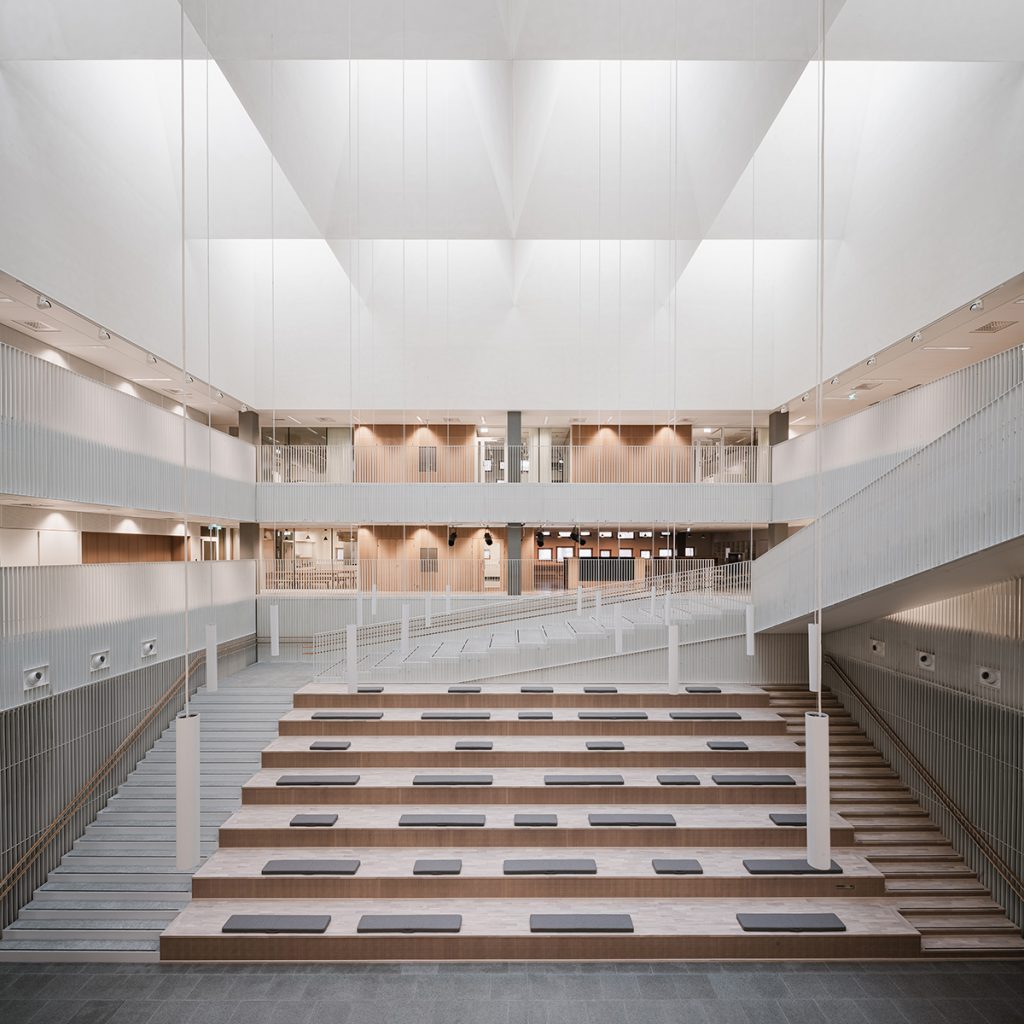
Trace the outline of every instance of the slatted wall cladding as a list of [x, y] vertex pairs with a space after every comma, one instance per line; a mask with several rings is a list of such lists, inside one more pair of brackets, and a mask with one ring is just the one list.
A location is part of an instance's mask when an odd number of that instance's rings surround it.
[[[4, 878], [27, 850], [97, 770], [140, 723], [183, 672], [184, 657], [177, 657], [82, 688], [0, 713], [0, 805], [4, 809], [0, 839], [0, 878]], [[0, 928], [8, 925], [110, 798], [184, 705], [184, 687], [179, 685], [177, 694], [123, 753], [99, 785], [70, 817], [43, 853], [0, 901]], [[220, 673], [227, 674], [255, 661], [254, 636], [233, 645], [221, 645]], [[192, 692], [205, 682], [205, 665], [199, 664], [189, 678]]]
[[[42, 698], [145, 666], [148, 662], [180, 656], [186, 648], [186, 590], [188, 599], [188, 648], [194, 648], [209, 621], [217, 624], [219, 642], [255, 633], [255, 562], [237, 561], [10, 567], [0, 569], [0, 708]], [[49, 681], [46, 685], [26, 690], [24, 672], [46, 665]], [[92, 654], [110, 652], [102, 668], [93, 667]], [[142, 643], [154, 639], [154, 652], [145, 655]]]
[[1017, 886], [1008, 883], [973, 836], [936, 794], [935, 789], [891, 740], [839, 674], [826, 665], [826, 682], [968, 863], [1017, 925], [1024, 925], [1024, 901], [1019, 894], [1024, 865], [1024, 716], [1019, 709], [845, 655], [832, 655], [872, 707], [882, 717], [930, 775], [1015, 874]]
[[809, 432], [777, 445], [772, 451], [773, 521], [790, 521], [813, 517], [815, 505], [816, 444], [822, 442], [822, 496], [825, 509], [839, 504], [990, 403], [1024, 379], [1024, 350], [1019, 347], [1006, 351], [826, 425], [821, 432]]
[[822, 530], [824, 606], [828, 607], [1020, 537], [1024, 530], [1024, 385], [1019, 379], [1010, 389], [872, 483], [755, 561], [752, 574], [756, 629], [761, 630], [802, 618], [815, 607], [814, 549], [817, 528]]
[[254, 520], [254, 482], [256, 474], [256, 450], [252, 445], [15, 348], [0, 343], [0, 451], [0, 493], [23, 495], [167, 513], [181, 513], [184, 500], [188, 515], [249, 521]]

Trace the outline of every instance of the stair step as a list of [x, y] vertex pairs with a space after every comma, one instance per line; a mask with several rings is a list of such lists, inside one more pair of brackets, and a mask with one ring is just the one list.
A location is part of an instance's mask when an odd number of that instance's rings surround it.
[[923, 934], [939, 933], [952, 935], [959, 934], [1019, 934], [1019, 929], [999, 911], [985, 914], [917, 914], [904, 911], [903, 916]]
[[889, 878], [939, 878], [976, 877], [972, 869], [962, 862], [904, 862], [894, 863], [883, 860], [875, 859], [871, 862]]
[[936, 955], [947, 954], [955, 956], [967, 956], [972, 955], [982, 957], [1024, 956], [1024, 938], [1019, 934], [955, 935], [922, 936], [922, 952], [928, 955]]
[[967, 893], [988, 894], [987, 888], [974, 877], [962, 878], [910, 878], [886, 879], [886, 893], [894, 895], [900, 895], [908, 893], [941, 895], [945, 893]]

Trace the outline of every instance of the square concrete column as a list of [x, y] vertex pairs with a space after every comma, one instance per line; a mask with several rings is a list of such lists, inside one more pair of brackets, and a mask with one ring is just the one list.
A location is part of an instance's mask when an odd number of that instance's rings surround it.
[[517, 596], [521, 594], [521, 562], [523, 525], [510, 523], [507, 526], [507, 593], [511, 596]]
[[[787, 440], [789, 436], [789, 412], [775, 411], [769, 416], [769, 443], [772, 447]], [[788, 523], [776, 522], [768, 524], [768, 547], [771, 548], [780, 543], [788, 537]]]
[[506, 481], [516, 483], [521, 482], [521, 448], [522, 440], [521, 411], [509, 411], [506, 415]]
[[260, 434], [259, 417], [256, 412], [246, 411], [238, 414], [238, 435], [239, 439], [248, 443], [258, 446], [260, 445]]

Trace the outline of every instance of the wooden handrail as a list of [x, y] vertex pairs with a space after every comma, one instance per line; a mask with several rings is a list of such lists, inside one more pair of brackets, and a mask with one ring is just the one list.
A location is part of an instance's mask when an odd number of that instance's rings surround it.
[[824, 654], [823, 659], [826, 665], [839, 676], [898, 751], [920, 775], [938, 800], [968, 834], [1004, 881], [1019, 899], [1024, 900], [1024, 879], [1017, 875], [941, 786], [930, 772], [884, 719], [881, 714], [868, 700], [862, 691], [831, 654]]
[[[111, 772], [119, 760], [173, 698], [188, 676], [205, 662], [205, 650], [195, 655], [187, 669], [182, 671], [171, 685], [130, 733], [107, 758], [44, 830], [28, 850], [24, 853], [0, 882], [0, 901], [5, 898], [38, 858], [49, 843], [89, 798]], [[227, 642], [219, 649], [226, 653], [233, 653], [240, 643], [249, 642], [236, 640]]]

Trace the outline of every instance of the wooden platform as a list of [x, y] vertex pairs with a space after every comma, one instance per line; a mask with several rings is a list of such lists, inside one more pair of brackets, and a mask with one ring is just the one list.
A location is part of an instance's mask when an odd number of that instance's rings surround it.
[[[810, 695], [795, 689], [724, 685], [720, 694], [668, 693], [662, 686], [619, 686], [619, 693], [585, 693], [582, 684], [554, 684], [552, 694], [521, 693], [519, 686], [484, 686], [481, 693], [447, 693], [447, 686], [385, 685], [383, 693], [352, 693], [342, 686], [310, 685], [302, 688], [262, 756], [262, 767], [243, 787], [243, 805], [219, 828], [219, 849], [193, 877], [193, 900], [160, 938], [163, 960], [244, 960], [872, 958], [1013, 953], [1018, 934], [849, 716], [830, 697], [832, 843], [839, 874], [752, 875], [744, 859], [801, 859], [805, 853], [806, 829], [773, 823], [772, 812], [801, 813], [804, 809], [803, 711]], [[451, 934], [358, 934], [362, 915], [461, 914], [461, 929]], [[324, 934], [225, 934], [220, 930], [231, 915], [329, 915]], [[736, 914], [837, 914], [846, 931], [825, 933], [744, 932]], [[615, 934], [530, 932], [530, 914], [630, 915], [633, 931]], [[264, 873], [269, 860], [358, 860], [354, 874]], [[555, 860], [569, 857], [594, 862], [587, 874], [504, 873], [505, 860]], [[670, 815], [669, 824], [595, 825], [590, 815]], [[455, 825], [399, 824], [409, 814], [480, 816], [480, 828], [457, 817]], [[347, 785], [278, 785], [283, 775], [360, 777]], [[720, 784], [714, 776], [790, 776], [793, 785]], [[545, 784], [545, 776], [620, 776], [622, 784]], [[486, 785], [418, 784], [416, 776], [490, 776]], [[697, 860], [701, 874], [659, 874], [653, 860]], [[380, 719], [313, 719], [318, 710], [382, 710]], [[671, 719], [670, 712], [691, 710], [738, 712], [739, 719]], [[580, 711], [645, 711], [646, 719], [580, 719]], [[460, 861], [445, 874], [413, 874], [416, 860]], [[293, 827], [294, 815], [336, 814], [328, 826]], [[488, 719], [422, 718], [443, 710], [488, 712]], [[347, 750], [311, 750], [311, 743], [326, 736], [348, 741]], [[708, 739], [744, 740], [746, 750], [712, 751]], [[516, 825], [516, 815], [554, 815], [555, 825]], [[457, 740], [489, 739], [490, 750], [455, 750]], [[587, 750], [587, 740], [621, 740], [622, 750]], [[664, 785], [657, 776], [696, 775], [696, 785]], [[519, 718], [520, 712], [545, 712], [551, 718]]]

